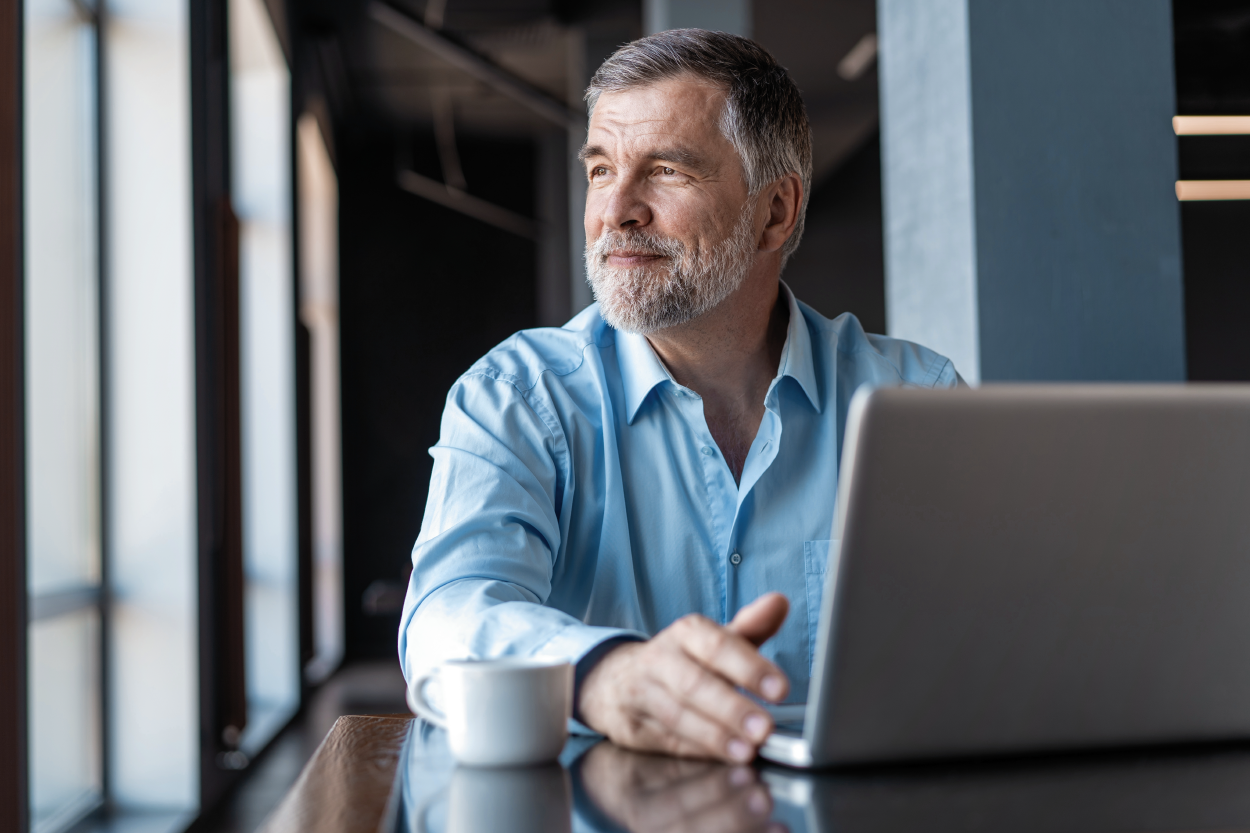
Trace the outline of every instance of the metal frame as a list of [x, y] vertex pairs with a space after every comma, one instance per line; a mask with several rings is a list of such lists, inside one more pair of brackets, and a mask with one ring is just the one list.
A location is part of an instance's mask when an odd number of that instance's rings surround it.
[[108, 12], [105, 0], [95, 0], [94, 21], [96, 36], [96, 110], [97, 287], [98, 345], [97, 354], [99, 478], [100, 591], [98, 602], [100, 622], [100, 744], [102, 759], [100, 763], [102, 800], [106, 810], [113, 807], [110, 750], [112, 746], [111, 713], [112, 656], [112, 596], [111, 589], [110, 502], [107, 476], [111, 466], [111, 453], [108, 442], [110, 395], [109, 261], [107, 200], [109, 192], [107, 156], [108, 148], [107, 66], [106, 61]]
[[200, 764], [200, 808], [213, 807], [232, 786], [248, 761], [237, 749], [247, 718], [244, 633], [238, 252], [238, 222], [231, 207], [228, 4], [211, 0], [191, 0], [189, 26], [190, 50], [194, 292], [195, 302], [195, 392], [198, 551]]
[[26, 644], [24, 357], [22, 100], [23, 22], [21, 2], [0, 3], [0, 829], [19, 831], [28, 830]]

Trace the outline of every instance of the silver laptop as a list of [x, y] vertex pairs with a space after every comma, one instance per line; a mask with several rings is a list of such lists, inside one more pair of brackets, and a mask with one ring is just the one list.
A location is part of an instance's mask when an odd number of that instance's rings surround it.
[[947, 391], [888, 389], [856, 394], [848, 415], [828, 574], [808, 702], [799, 725], [786, 727], [784, 714], [760, 754], [777, 762], [800, 767], [1117, 746], [1250, 738], [1250, 386], [1003, 386]]

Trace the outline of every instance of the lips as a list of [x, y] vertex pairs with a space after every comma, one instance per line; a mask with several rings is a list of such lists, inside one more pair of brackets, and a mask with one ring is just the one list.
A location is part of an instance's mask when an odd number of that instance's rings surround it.
[[606, 254], [605, 260], [612, 263], [631, 266], [644, 264], [664, 257], [664, 255], [656, 252], [640, 251], [631, 251], [621, 252], [610, 252]]

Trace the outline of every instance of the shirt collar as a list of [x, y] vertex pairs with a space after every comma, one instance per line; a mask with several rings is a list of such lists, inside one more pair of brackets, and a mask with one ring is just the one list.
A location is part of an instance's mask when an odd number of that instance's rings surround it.
[[615, 337], [626, 402], [627, 423], [632, 424], [639, 409], [652, 389], [663, 381], [674, 381], [646, 338], [639, 334], [617, 330]]
[[[639, 409], [652, 389], [661, 382], [670, 381], [677, 384], [645, 337], [638, 334], [617, 330], [615, 337], [625, 396], [627, 423], [632, 424]], [[780, 290], [787, 302], [790, 313], [786, 340], [779, 364], [777, 379], [790, 375], [798, 383], [817, 412], [821, 412], [815, 373], [811, 339], [804, 317], [792, 292], [785, 283], [781, 281]]]
[[821, 414], [822, 408], [816, 376], [812, 342], [806, 320], [792, 292], [783, 280], [780, 285], [781, 291], [788, 303], [790, 314], [786, 341], [779, 364], [778, 379], [785, 376], [790, 376], [800, 385], [816, 412]]

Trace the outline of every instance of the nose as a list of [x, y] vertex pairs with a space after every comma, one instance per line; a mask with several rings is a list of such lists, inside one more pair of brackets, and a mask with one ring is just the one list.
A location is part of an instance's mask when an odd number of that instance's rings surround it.
[[652, 214], [638, 187], [627, 181], [622, 181], [612, 186], [606, 193], [602, 193], [604, 203], [601, 215], [601, 221], [605, 227], [618, 231], [633, 227], [634, 228], [648, 225], [652, 219]]

